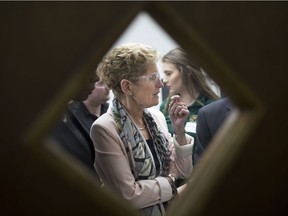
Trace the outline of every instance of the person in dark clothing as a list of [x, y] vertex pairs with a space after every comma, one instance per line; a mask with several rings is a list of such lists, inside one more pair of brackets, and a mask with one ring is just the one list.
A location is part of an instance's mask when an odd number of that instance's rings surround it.
[[109, 103], [107, 102], [110, 98], [110, 92], [108, 87], [101, 81], [97, 81], [95, 84], [95, 87], [91, 94], [88, 96], [86, 100], [82, 101], [71, 101], [68, 106], [70, 110], [79, 122], [84, 130], [85, 130], [90, 140], [90, 130], [91, 126], [96, 119], [106, 112], [109, 106]]
[[229, 98], [226, 97], [211, 103], [203, 107], [199, 110], [197, 120], [196, 137], [195, 142], [193, 148], [193, 152], [192, 156], [193, 166], [195, 166], [199, 161], [202, 155], [208, 146], [211, 140], [225, 120], [231, 111], [232, 111], [233, 107], [232, 103]]
[[95, 83], [99, 81], [99, 77], [96, 75], [96, 71], [94, 71], [88, 81], [83, 90], [78, 95], [74, 97], [72, 101], [68, 103], [67, 109], [62, 119], [55, 126], [50, 134], [50, 138], [54, 140], [56, 144], [65, 150], [81, 163], [89, 170], [93, 173], [100, 182], [100, 179], [98, 175], [94, 165], [95, 155], [95, 150], [89, 134], [90, 132], [89, 124], [91, 126], [96, 117], [91, 115], [86, 115], [89, 111], [84, 107], [80, 107], [83, 109], [76, 109], [70, 104], [77, 103], [83, 103], [82, 101], [86, 100], [95, 88]]
[[65, 114], [63, 120], [59, 121], [52, 131], [51, 138], [55, 140], [56, 144], [65, 150], [79, 161], [86, 167], [90, 170], [97, 175], [94, 165], [95, 155], [93, 144], [91, 140], [83, 126], [72, 112], [68, 109]]

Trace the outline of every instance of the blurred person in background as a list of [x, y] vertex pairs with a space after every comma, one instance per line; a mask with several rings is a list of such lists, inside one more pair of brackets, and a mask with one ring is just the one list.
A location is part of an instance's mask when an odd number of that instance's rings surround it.
[[[160, 109], [165, 116], [169, 131], [172, 135], [175, 132], [171, 124], [171, 119], [169, 115], [168, 106], [173, 96], [178, 95], [182, 98], [181, 99], [188, 108], [189, 112], [189, 116], [187, 116], [185, 123], [185, 132], [196, 139], [196, 122], [199, 109], [219, 99], [219, 96], [212, 90], [207, 81], [206, 74], [204, 74], [200, 66], [194, 63], [190, 56], [180, 48], [175, 48], [163, 56], [162, 61], [162, 66], [164, 74], [164, 78], [163, 81], [169, 91], [168, 96], [160, 105]], [[178, 178], [176, 182], [176, 186], [180, 186], [184, 184], [187, 179], [182, 179]]]
[[200, 108], [206, 105], [219, 99], [219, 97], [212, 89], [208, 83], [207, 78], [207, 74], [203, 72], [200, 66], [196, 65], [187, 53], [183, 49], [179, 48], [175, 48], [163, 56], [162, 61], [162, 66], [164, 74], [164, 78], [163, 81], [167, 88], [169, 92], [168, 97], [164, 99], [160, 106], [160, 110], [162, 111], [165, 116], [169, 131], [172, 135], [174, 132], [171, 123], [167, 108], [170, 101], [171, 96], [176, 95], [180, 95], [182, 100], [188, 108], [190, 114], [187, 118], [185, 126], [185, 130], [187, 133], [195, 138], [196, 130], [196, 122], [198, 111]]
[[202, 156], [202, 155], [206, 150], [209, 144], [213, 137], [217, 132], [220, 127], [233, 109], [233, 105], [231, 101], [228, 97], [225, 97], [204, 107], [199, 110], [198, 115], [197, 122], [196, 137], [195, 142], [193, 148], [193, 167], [197, 164]]
[[[57, 146], [65, 150], [66, 151], [85, 167], [93, 173], [99, 181], [100, 184], [100, 179], [97, 173], [94, 165], [95, 155], [95, 151], [93, 143], [90, 137], [90, 128], [92, 124], [97, 117], [94, 113], [91, 114], [84, 104], [85, 101], [89, 101], [96, 97], [97, 99], [105, 96], [100, 96], [105, 94], [102, 88], [99, 92], [99, 96], [95, 96], [99, 89], [97, 83], [101, 82], [95, 71], [93, 71], [88, 79], [86, 84], [83, 88], [83, 90], [79, 92], [79, 94], [74, 96], [72, 100], [67, 103], [67, 108], [65, 113], [61, 120], [55, 126], [50, 134], [49, 138], [52, 138]], [[95, 106], [95, 110], [100, 109]], [[106, 107], [105, 103], [102, 107]], [[106, 108], [103, 108], [103, 113]], [[101, 103], [105, 101], [102, 99]]]

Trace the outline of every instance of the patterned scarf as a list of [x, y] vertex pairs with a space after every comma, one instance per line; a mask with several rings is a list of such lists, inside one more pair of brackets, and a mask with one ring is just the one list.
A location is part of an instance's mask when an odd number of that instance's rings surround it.
[[112, 110], [114, 117], [115, 121], [120, 132], [120, 137], [126, 149], [131, 167], [132, 172], [136, 180], [147, 179], [154, 179], [159, 174], [159, 176], [167, 176], [169, 172], [170, 153], [168, 147], [168, 142], [163, 132], [159, 130], [157, 125], [149, 111], [146, 108], [143, 115], [145, 124], [152, 138], [154, 144], [157, 157], [160, 164], [160, 170], [156, 172], [156, 169], [153, 157], [148, 145], [141, 135], [134, 122], [120, 102], [115, 98], [112, 102]]

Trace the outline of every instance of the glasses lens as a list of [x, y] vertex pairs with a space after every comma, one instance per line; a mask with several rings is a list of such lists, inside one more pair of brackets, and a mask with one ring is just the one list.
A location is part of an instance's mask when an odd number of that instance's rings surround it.
[[160, 79], [160, 74], [158, 72], [154, 73], [151, 77], [151, 81], [156, 82]]
[[152, 74], [147, 76], [141, 76], [135, 79], [144, 79], [148, 81], [156, 83], [159, 79], [160, 81], [160, 74], [157, 72], [156, 72]]
[[154, 74], [156, 73], [152, 74], [147, 77], [149, 81], [155, 81], [156, 79], [156, 74]]

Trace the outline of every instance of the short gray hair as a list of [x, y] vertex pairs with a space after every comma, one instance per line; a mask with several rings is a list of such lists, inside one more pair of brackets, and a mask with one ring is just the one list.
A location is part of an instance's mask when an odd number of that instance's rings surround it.
[[103, 58], [102, 62], [98, 66], [97, 73], [103, 82], [112, 90], [114, 95], [118, 97], [123, 94], [121, 88], [120, 83], [122, 79], [126, 79], [131, 80], [144, 74], [147, 69], [149, 64], [154, 61], [155, 63], [159, 58], [159, 54], [156, 49], [146, 45], [139, 43], [129, 43], [125, 44], [122, 44], [114, 48], [107, 53]]

